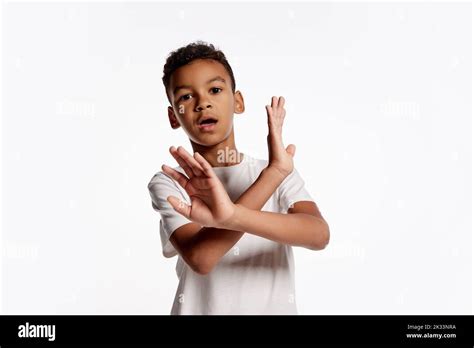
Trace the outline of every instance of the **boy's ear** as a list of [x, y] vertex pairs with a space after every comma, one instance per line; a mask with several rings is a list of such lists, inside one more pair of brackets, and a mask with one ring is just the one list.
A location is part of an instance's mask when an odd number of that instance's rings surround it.
[[239, 114], [243, 113], [245, 110], [245, 106], [243, 97], [241, 92], [240, 91], [236, 91], [234, 95], [235, 100], [234, 113]]
[[170, 124], [173, 129], [176, 129], [180, 127], [180, 125], [175, 115], [173, 108], [170, 106], [168, 106], [168, 115]]

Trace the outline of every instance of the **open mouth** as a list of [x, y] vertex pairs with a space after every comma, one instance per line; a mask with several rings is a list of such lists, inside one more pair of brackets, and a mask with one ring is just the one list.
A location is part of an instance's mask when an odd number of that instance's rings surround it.
[[217, 123], [217, 120], [212, 118], [210, 118], [202, 120], [199, 122], [199, 126], [211, 125]]
[[218, 122], [217, 119], [210, 117], [203, 119], [198, 122], [198, 128], [202, 131], [212, 131], [214, 130], [217, 123]]

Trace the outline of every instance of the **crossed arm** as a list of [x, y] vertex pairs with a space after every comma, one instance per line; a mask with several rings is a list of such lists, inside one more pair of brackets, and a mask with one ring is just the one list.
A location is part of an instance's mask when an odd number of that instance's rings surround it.
[[222, 184], [213, 171], [209, 163], [197, 152], [192, 157], [183, 147], [170, 147], [170, 152], [186, 173], [185, 175], [163, 164], [163, 171], [176, 180], [186, 191], [191, 199], [190, 206], [173, 196], [167, 198], [175, 210], [193, 222], [177, 228], [170, 237], [170, 241], [186, 262], [194, 271], [203, 274], [209, 273], [224, 255], [235, 245], [245, 232], [281, 243], [304, 247], [314, 250], [324, 249], [329, 240], [329, 228], [314, 202], [307, 201], [297, 202], [288, 210], [288, 214], [265, 212], [260, 211], [264, 205], [282, 182], [293, 171], [294, 144], [284, 148], [281, 133], [285, 113], [283, 97], [278, 102], [274, 96], [271, 107], [267, 106], [269, 133], [267, 139], [269, 150], [269, 164], [260, 174], [256, 181], [234, 202], [231, 201]]

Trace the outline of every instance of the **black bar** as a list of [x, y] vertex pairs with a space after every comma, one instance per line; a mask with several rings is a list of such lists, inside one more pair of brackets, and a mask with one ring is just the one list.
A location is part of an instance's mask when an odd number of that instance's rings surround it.
[[[289, 346], [307, 344], [317, 348], [323, 345], [348, 345], [381, 344], [417, 346], [437, 346], [474, 347], [474, 327], [473, 316], [462, 315], [444, 316], [395, 316], [389, 315], [367, 316], [236, 316], [203, 316], [105, 315], [5, 315], [0, 317], [0, 348], [35, 345], [47, 346], [70, 345], [102, 345], [106, 344], [136, 346], [143, 345], [174, 346], [178, 344], [194, 345], [199, 344], [218, 344], [222, 346], [233, 344], [283, 344]], [[42, 334], [43, 337], [19, 337], [20, 331], [26, 336]], [[52, 328], [40, 325], [54, 325], [54, 341]], [[407, 337], [407, 334], [422, 335], [419, 337]]]

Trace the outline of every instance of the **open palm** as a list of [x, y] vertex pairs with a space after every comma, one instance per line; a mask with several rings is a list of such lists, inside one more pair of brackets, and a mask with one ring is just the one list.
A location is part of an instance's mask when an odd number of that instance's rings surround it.
[[175, 196], [169, 196], [167, 200], [177, 212], [192, 221], [207, 227], [220, 227], [224, 226], [224, 222], [230, 219], [234, 213], [235, 207], [218, 177], [216, 176], [209, 163], [197, 152], [192, 156], [181, 146], [177, 148], [171, 147], [170, 152], [175, 159], [185, 172], [185, 175], [166, 165], [162, 165], [162, 170], [178, 182], [178, 184], [184, 188], [191, 200], [191, 205], [188, 205]]
[[294, 144], [290, 144], [285, 148], [283, 143], [282, 132], [283, 125], [286, 114], [286, 111], [284, 107], [285, 101], [283, 97], [272, 96], [271, 105], [266, 105], [269, 132], [267, 137], [267, 141], [269, 154], [269, 166], [277, 169], [279, 173], [286, 177], [293, 171], [294, 165], [293, 159], [295, 155], [296, 147]]

